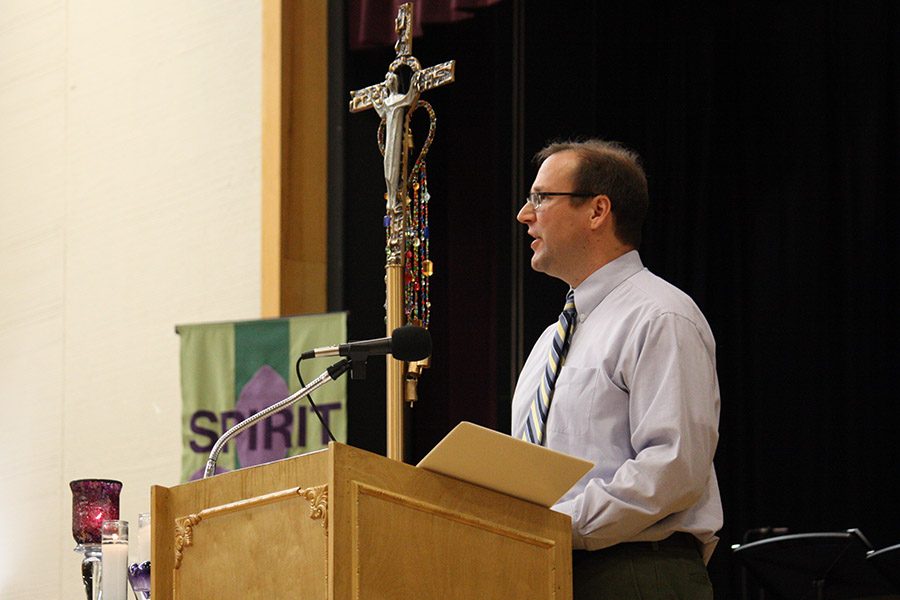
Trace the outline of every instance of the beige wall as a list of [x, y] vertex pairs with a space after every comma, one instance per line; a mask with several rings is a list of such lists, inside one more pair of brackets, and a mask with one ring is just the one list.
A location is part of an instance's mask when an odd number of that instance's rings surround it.
[[260, 137], [261, 10], [259, 1], [159, 0], [0, 0], [0, 453], [0, 599], [82, 599], [78, 556], [71, 551], [69, 479], [100, 476], [123, 480], [122, 517], [132, 521], [148, 507], [150, 483], [176, 484], [180, 454], [180, 409], [177, 324], [260, 316]]

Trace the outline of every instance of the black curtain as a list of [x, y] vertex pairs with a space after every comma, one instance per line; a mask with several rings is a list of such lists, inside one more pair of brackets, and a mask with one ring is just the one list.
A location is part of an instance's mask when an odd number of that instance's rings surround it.
[[[810, 3], [600, 2], [505, 3], [479, 11], [472, 20], [428, 28], [413, 49], [425, 66], [454, 57], [458, 62], [458, 82], [426, 94], [438, 113], [438, 132], [429, 166], [433, 203], [435, 365], [422, 381], [423, 402], [412, 411], [411, 458], [416, 460], [463, 418], [507, 431], [517, 327], [527, 348], [558, 313], [566, 286], [527, 269], [529, 249], [515, 250], [525, 228], [510, 228], [518, 202], [510, 191], [531, 185], [533, 167], [517, 175], [517, 165], [554, 137], [595, 136], [622, 141], [642, 155], [649, 176], [652, 206], [641, 252], [648, 268], [688, 292], [706, 313], [717, 340], [722, 409], [717, 467], [727, 519], [711, 567], [718, 598], [739, 597], [739, 575], [728, 548], [752, 528], [770, 526], [805, 532], [861, 528], [876, 548], [900, 542], [900, 522], [893, 515], [900, 452], [894, 438], [900, 424], [896, 407], [898, 268], [896, 264], [900, 146], [900, 7], [892, 2], [831, 2]], [[383, 260], [375, 250], [383, 246], [380, 156], [375, 144], [376, 116], [348, 116], [346, 132], [344, 308], [350, 308], [352, 338], [383, 335]], [[383, 452], [383, 378], [351, 387], [350, 442]], [[390, 48], [348, 52], [344, 71], [348, 90], [381, 80], [394, 52]], [[525, 110], [521, 126], [510, 112], [518, 101]], [[511, 155], [515, 139], [523, 140], [524, 157]]]

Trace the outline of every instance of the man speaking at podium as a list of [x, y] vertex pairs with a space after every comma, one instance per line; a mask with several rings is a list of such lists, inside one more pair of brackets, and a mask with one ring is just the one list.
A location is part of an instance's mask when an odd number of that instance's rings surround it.
[[552, 508], [571, 516], [573, 529], [574, 599], [712, 599], [713, 593], [705, 565], [717, 542], [716, 532], [722, 526], [722, 510], [713, 463], [718, 437], [719, 396], [713, 335], [701, 311], [686, 294], [646, 270], [637, 251], [648, 204], [647, 180], [637, 155], [616, 143], [593, 140], [550, 144], [535, 156], [539, 169], [526, 202], [517, 217], [532, 239], [531, 268], [562, 280], [570, 286], [561, 316], [539, 337], [519, 377], [512, 405], [512, 435], [595, 463], [595, 467]]

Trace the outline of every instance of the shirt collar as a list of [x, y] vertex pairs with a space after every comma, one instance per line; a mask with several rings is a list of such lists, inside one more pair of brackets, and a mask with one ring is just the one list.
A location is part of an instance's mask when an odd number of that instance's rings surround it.
[[574, 289], [576, 308], [579, 322], [584, 320], [602, 301], [611, 292], [623, 282], [644, 269], [641, 259], [637, 250], [632, 250], [608, 263], [595, 271]]

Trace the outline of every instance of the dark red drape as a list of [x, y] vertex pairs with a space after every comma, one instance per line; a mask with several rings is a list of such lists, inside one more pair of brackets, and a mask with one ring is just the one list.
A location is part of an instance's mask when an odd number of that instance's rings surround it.
[[[351, 49], [393, 45], [397, 37], [394, 28], [395, 18], [401, 5], [408, 0], [352, 0], [349, 4], [349, 40]], [[423, 32], [423, 25], [435, 23], [448, 23], [470, 18], [475, 9], [495, 4], [501, 0], [420, 0], [413, 3], [413, 21], [414, 37], [422, 36]]]

